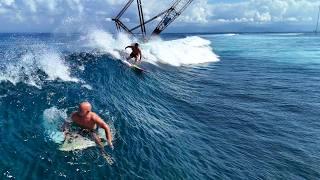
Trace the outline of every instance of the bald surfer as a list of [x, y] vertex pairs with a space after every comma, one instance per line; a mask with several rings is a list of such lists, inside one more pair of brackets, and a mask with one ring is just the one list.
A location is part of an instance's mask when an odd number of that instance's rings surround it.
[[[103, 146], [100, 138], [98, 135], [97, 131], [99, 127], [104, 129], [105, 130], [106, 138], [110, 147], [113, 149], [112, 139], [112, 135], [110, 129], [110, 127], [105, 123], [103, 119], [99, 117], [96, 113], [92, 112], [92, 107], [90, 103], [88, 102], [81, 102], [79, 106], [78, 111], [71, 114], [71, 119], [73, 124], [81, 128], [82, 132], [86, 133], [92, 137], [99, 146], [103, 149]], [[69, 128], [67, 126], [72, 124], [65, 124], [63, 127], [63, 131], [68, 134], [68, 130]]]
[[124, 49], [131, 48], [132, 50], [132, 51], [130, 55], [127, 59], [128, 60], [132, 58], [135, 58], [135, 63], [137, 63], [139, 57], [139, 62], [141, 62], [142, 55], [141, 51], [139, 47], [139, 44], [137, 43], [135, 43], [134, 46], [128, 46]]

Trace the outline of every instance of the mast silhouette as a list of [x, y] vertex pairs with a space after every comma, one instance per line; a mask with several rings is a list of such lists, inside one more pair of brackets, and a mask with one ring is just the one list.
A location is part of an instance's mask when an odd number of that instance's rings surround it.
[[[182, 14], [182, 12], [195, 0], [174, 0], [173, 4], [167, 9], [166, 9], [150, 19], [146, 21], [144, 20], [144, 16], [142, 8], [142, 0], [136, 0], [137, 5], [138, 9], [139, 23], [138, 25], [132, 28], [127, 27], [120, 19], [125, 12], [135, 0], [128, 0], [128, 1], [115, 18], [111, 19], [115, 22], [116, 28], [119, 32], [123, 30], [129, 34], [134, 36], [135, 34], [133, 31], [140, 28], [141, 30], [142, 39], [147, 40], [147, 30], [145, 26], [146, 24], [155, 20], [161, 17], [162, 17], [161, 21], [159, 23], [152, 33], [151, 35], [158, 35], [167, 28], [169, 24], [170, 24], [178, 17]], [[154, 5], [157, 6], [157, 4]]]

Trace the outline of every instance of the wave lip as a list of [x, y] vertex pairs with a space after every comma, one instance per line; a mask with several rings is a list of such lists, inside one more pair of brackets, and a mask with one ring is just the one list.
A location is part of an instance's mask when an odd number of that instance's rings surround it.
[[[0, 81], [9, 81], [15, 85], [20, 82], [21, 82], [40, 88], [44, 80], [52, 81], [53, 80], [58, 80], [76, 82], [80, 81], [77, 78], [71, 77], [70, 69], [65, 63], [62, 58], [60, 54], [53, 50], [47, 48], [41, 47], [34, 47], [27, 50], [27, 52], [17, 57], [17, 54], [8, 54], [9, 59], [6, 59], [7, 64], [5, 65], [3, 69], [0, 73]], [[18, 54], [20, 52], [13, 52]]]

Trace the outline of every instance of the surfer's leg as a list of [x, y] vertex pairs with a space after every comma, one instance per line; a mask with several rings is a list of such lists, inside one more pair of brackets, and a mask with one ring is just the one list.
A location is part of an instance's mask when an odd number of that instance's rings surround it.
[[137, 64], [138, 56], [135, 56], [134, 59], [135, 60], [134, 64]]
[[127, 60], [129, 60], [133, 58], [134, 56], [134, 54], [132, 52], [129, 56], [128, 58], [127, 56]]

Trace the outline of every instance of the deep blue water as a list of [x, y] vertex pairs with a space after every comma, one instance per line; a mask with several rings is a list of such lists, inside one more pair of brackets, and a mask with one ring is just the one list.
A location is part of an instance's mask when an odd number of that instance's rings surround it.
[[[80, 43], [81, 35], [45, 34], [0, 34], [0, 179], [12, 178], [19, 179], [320, 179], [320, 120], [320, 37], [312, 34], [209, 34], [199, 35], [172, 34], [162, 36], [164, 40], [180, 39], [186, 36], [197, 36], [210, 41], [214, 52], [219, 56], [220, 61], [197, 64], [174, 66], [164, 63], [142, 63], [149, 72], [142, 74], [138, 74], [124, 66], [107, 53], [98, 53]], [[88, 100], [93, 104], [93, 108], [112, 128], [115, 133], [114, 150], [105, 148], [115, 161], [115, 165], [109, 166], [100, 155], [98, 148], [90, 148], [82, 151], [64, 152], [58, 150], [58, 144], [48, 137], [46, 121], [51, 120], [61, 122], [82, 100]]]

